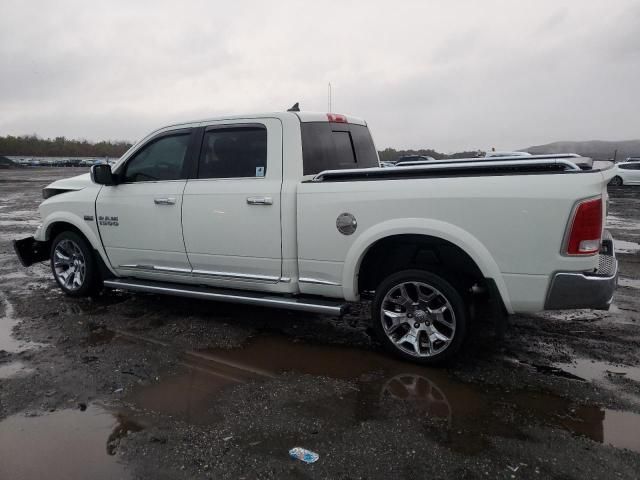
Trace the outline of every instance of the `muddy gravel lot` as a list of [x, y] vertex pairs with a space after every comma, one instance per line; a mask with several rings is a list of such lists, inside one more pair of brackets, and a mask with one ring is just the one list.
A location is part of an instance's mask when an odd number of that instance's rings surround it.
[[[640, 187], [612, 189], [609, 221], [621, 265], [620, 287], [609, 312], [584, 310], [512, 317], [504, 339], [497, 339], [489, 322], [480, 319], [464, 355], [447, 369], [429, 369], [396, 360], [383, 353], [369, 334], [365, 305], [355, 307], [362, 313], [339, 319], [315, 315], [108, 290], [92, 299], [66, 298], [56, 287], [46, 264], [22, 269], [12, 251], [10, 240], [32, 234], [39, 221], [37, 210], [43, 186], [56, 179], [85, 172], [77, 168], [0, 170], [0, 479], [65, 479], [330, 478], [334, 479], [443, 478], [568, 478], [640, 478]], [[320, 459], [312, 465], [288, 458], [291, 447], [303, 447], [318, 453]]]

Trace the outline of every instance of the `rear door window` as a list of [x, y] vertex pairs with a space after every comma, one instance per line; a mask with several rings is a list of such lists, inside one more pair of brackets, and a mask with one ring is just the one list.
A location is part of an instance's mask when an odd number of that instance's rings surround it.
[[225, 127], [218, 128], [213, 127], [206, 130], [204, 134], [200, 156], [197, 177], [201, 179], [212, 178], [232, 178], [265, 177], [267, 168], [267, 131], [265, 127], [260, 125], [249, 125], [251, 126]]

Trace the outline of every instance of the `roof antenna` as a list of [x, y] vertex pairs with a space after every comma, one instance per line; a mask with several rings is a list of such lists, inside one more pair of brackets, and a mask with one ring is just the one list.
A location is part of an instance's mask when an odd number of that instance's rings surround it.
[[300, 110], [299, 106], [299, 102], [296, 102], [293, 106], [288, 109], [287, 111], [292, 112], [299, 112]]

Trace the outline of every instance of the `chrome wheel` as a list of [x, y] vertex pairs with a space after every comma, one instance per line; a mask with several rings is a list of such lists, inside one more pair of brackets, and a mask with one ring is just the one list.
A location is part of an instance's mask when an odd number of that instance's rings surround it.
[[79, 289], [83, 286], [86, 274], [86, 260], [78, 244], [69, 239], [64, 239], [57, 244], [54, 250], [53, 257], [53, 263], [54, 273], [59, 283], [66, 289], [70, 291], [74, 291]]
[[398, 284], [389, 289], [382, 301], [380, 315], [384, 332], [390, 341], [399, 349], [405, 353], [415, 357], [428, 358], [439, 354], [448, 348], [454, 338], [456, 330], [456, 317], [452, 305], [442, 292], [427, 283], [412, 281]]

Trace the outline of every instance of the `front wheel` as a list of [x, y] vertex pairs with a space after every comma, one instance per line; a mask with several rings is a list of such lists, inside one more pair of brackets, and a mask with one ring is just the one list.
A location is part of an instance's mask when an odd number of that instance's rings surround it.
[[88, 243], [77, 232], [65, 231], [56, 236], [51, 245], [51, 268], [55, 279], [59, 286], [67, 295], [79, 297], [88, 296], [96, 292], [98, 284], [98, 275], [95, 260]]
[[619, 186], [623, 185], [623, 181], [621, 177], [620, 176], [616, 176], [610, 180], [609, 184], [613, 186]]
[[388, 350], [403, 358], [417, 363], [433, 365], [445, 362], [453, 357], [462, 345], [466, 331], [467, 318], [465, 305], [460, 294], [447, 280], [435, 274], [420, 270], [406, 270], [391, 275], [381, 282], [376, 291], [373, 307], [374, 330], [380, 340]]

